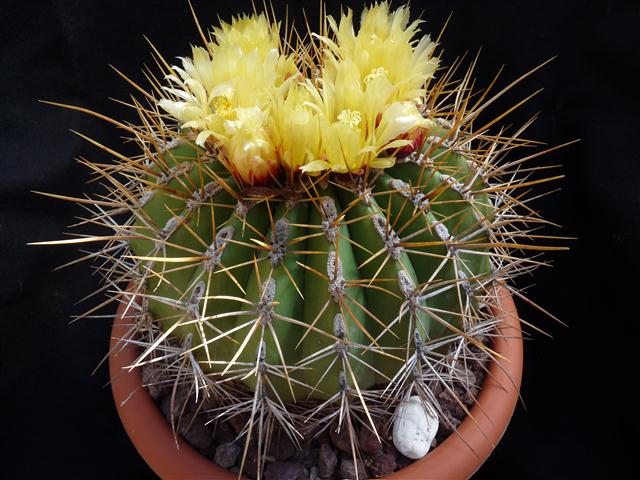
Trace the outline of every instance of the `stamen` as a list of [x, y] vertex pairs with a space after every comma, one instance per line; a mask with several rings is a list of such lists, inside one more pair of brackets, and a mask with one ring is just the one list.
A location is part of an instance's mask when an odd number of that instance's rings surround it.
[[337, 118], [340, 123], [347, 125], [351, 128], [357, 128], [361, 121], [361, 113], [358, 111], [353, 111], [349, 109], [346, 109], [341, 111]]
[[388, 76], [388, 71], [382, 67], [378, 67], [378, 68], [371, 69], [373, 70], [366, 76], [365, 77], [363, 82], [368, 83], [376, 78], [380, 77], [381, 76]]
[[232, 112], [230, 100], [226, 97], [221, 95], [214, 98], [213, 101], [213, 111], [217, 114], [221, 115], [225, 118], [228, 118]]

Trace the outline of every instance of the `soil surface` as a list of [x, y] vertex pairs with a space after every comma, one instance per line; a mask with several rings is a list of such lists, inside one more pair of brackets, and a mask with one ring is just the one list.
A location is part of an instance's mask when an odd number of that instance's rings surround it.
[[[380, 424], [375, 426], [382, 439], [381, 443], [369, 427], [355, 426], [360, 457], [355, 460], [351, 450], [351, 443], [345, 428], [339, 432], [330, 427], [323, 432], [301, 442], [298, 449], [284, 432], [275, 430], [267, 455], [263, 455], [264, 467], [262, 478], [266, 480], [316, 480], [361, 479], [383, 477], [414, 462], [400, 453], [394, 447], [391, 436], [391, 429], [388, 425]], [[257, 478], [258, 468], [257, 459], [258, 448], [254, 441], [249, 444], [244, 456], [244, 437], [237, 438], [248, 419], [239, 414], [224, 421], [215, 421], [215, 415], [211, 413], [213, 405], [208, 405], [206, 400], [197, 403], [188, 397], [188, 389], [179, 387], [175, 390], [158, 382], [158, 373], [145, 365], [143, 369], [143, 381], [170, 424], [175, 425], [176, 431], [199, 452], [220, 466], [233, 472], [239, 472], [244, 459], [243, 474], [250, 478]], [[477, 360], [468, 360], [458, 367], [466, 381], [452, 381], [445, 387], [438, 383], [432, 390], [440, 408], [440, 425], [432, 449], [446, 439], [464, 419], [466, 412], [474, 403], [485, 376], [487, 356], [477, 348]]]

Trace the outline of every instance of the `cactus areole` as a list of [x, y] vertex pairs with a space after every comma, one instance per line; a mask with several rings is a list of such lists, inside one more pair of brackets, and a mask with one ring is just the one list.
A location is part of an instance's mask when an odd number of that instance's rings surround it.
[[452, 78], [459, 65], [439, 73], [434, 41], [420, 33], [421, 20], [410, 21], [408, 6], [392, 10], [386, 1], [364, 9], [356, 29], [350, 9], [336, 19], [323, 13], [320, 32], [282, 40], [278, 22], [264, 14], [241, 16], [201, 34], [204, 44], [172, 66], [156, 52], [161, 77], [150, 76], [152, 88], [132, 104], [142, 122], [138, 126], [111, 120], [139, 146], [139, 154], [128, 157], [104, 146], [116, 163], [86, 163], [108, 188], [107, 194], [77, 200], [94, 214], [87, 222], [110, 229], [110, 235], [79, 238], [66, 243], [106, 241], [105, 247], [85, 258], [99, 260], [108, 293], [136, 319], [126, 340], [144, 348], [132, 366], [164, 365], [165, 383], [190, 385], [197, 398], [214, 398], [220, 417], [247, 413], [248, 419], [240, 434], [267, 445], [271, 426], [277, 423], [296, 445], [306, 433], [345, 429], [353, 437], [355, 423], [385, 439], [397, 408], [409, 399], [420, 403], [433, 421], [449, 422], [436, 397], [438, 389], [456, 395], [451, 386], [455, 381], [468, 388], [465, 363], [480, 353], [499, 362], [489, 340], [500, 335], [496, 284], [524, 298], [508, 281], [544, 263], [524, 254], [560, 248], [533, 242], [555, 238], [531, 233], [546, 223], [530, 205], [530, 187], [559, 177], [541, 177], [530, 152], [537, 143], [520, 138], [530, 122], [510, 132], [491, 130], [496, 120], [478, 121], [480, 114], [515, 83], [500, 91], [473, 92], [471, 70], [459, 81]]

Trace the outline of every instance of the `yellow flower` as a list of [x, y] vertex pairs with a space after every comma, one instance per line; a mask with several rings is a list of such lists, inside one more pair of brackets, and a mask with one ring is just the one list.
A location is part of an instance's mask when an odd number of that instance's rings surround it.
[[301, 166], [318, 158], [321, 150], [320, 113], [314, 100], [314, 96], [318, 93], [310, 82], [306, 81], [295, 85], [289, 91], [286, 97], [279, 96], [274, 100], [271, 121], [271, 131], [273, 141], [277, 148], [280, 160], [290, 171], [294, 171]]
[[[409, 22], [409, 11], [406, 6], [390, 12], [388, 2], [382, 2], [364, 10], [359, 31], [354, 30], [351, 10], [341, 16], [339, 23], [327, 17], [334, 38], [318, 37], [325, 45], [319, 79], [304, 79], [297, 68], [294, 55], [283, 55], [277, 24], [271, 24], [264, 14], [238, 17], [212, 30], [212, 40], [205, 47], [192, 47], [192, 57], [181, 59], [181, 63], [168, 78], [167, 96], [158, 105], [183, 125], [197, 132], [196, 143], [203, 146], [209, 144], [220, 147], [230, 170], [241, 180], [252, 185], [268, 181], [282, 164], [290, 173], [299, 170], [314, 173], [329, 169], [338, 172], [362, 172], [369, 168], [385, 168], [393, 165], [396, 149], [408, 149], [430, 124], [416, 108], [425, 92], [425, 84], [433, 75], [438, 63], [432, 56], [435, 45], [426, 36], [416, 39], [421, 21]], [[309, 62], [308, 54], [302, 51], [300, 56]]]
[[232, 165], [236, 173], [240, 175], [243, 182], [249, 185], [254, 185], [266, 183], [277, 173], [279, 165], [276, 158], [274, 146], [265, 129], [267, 115], [256, 106], [248, 108], [235, 108], [233, 119], [228, 119], [223, 122], [224, 133], [216, 133], [216, 137], [228, 162]]
[[342, 15], [338, 24], [332, 17], [326, 18], [335, 36], [334, 40], [327, 37], [318, 36], [328, 47], [328, 54], [342, 61], [349, 61], [355, 64], [360, 74], [360, 78], [365, 82], [377, 77], [386, 77], [393, 87], [392, 101], [414, 101], [425, 95], [424, 85], [426, 81], [434, 76], [439, 60], [433, 57], [435, 46], [428, 35], [415, 40], [422, 20], [417, 20], [409, 24], [409, 7], [403, 6], [390, 13], [389, 3], [385, 1], [364, 9], [361, 18], [359, 32], [355, 33], [353, 26], [353, 15], [350, 9]]
[[314, 173], [329, 169], [339, 173], [364, 171], [367, 167], [386, 168], [394, 165], [393, 150], [412, 145], [417, 130], [431, 126], [431, 122], [423, 117], [417, 109], [418, 100], [424, 93], [424, 85], [437, 66], [437, 60], [432, 59], [433, 44], [425, 37], [414, 47], [419, 20], [408, 26], [408, 9], [403, 7], [391, 13], [386, 2], [364, 10], [360, 30], [355, 34], [350, 10], [342, 16], [339, 26], [331, 17], [328, 21], [335, 35], [335, 41], [326, 37], [318, 37], [327, 45], [322, 68], [321, 90], [316, 103], [321, 115], [322, 152], [317, 159], [302, 166], [304, 172]]
[[[267, 116], [274, 98], [286, 92], [298, 73], [292, 55], [281, 55], [278, 26], [270, 24], [264, 14], [234, 18], [231, 24], [224, 23], [213, 31], [214, 41], [209, 43], [206, 48], [193, 47], [191, 58], [182, 58], [182, 67], [173, 66], [174, 73], [166, 77], [173, 86], [164, 88], [169, 96], [159, 101], [159, 106], [172, 116], [181, 122], [182, 126], [198, 132], [196, 143], [203, 146], [208, 142], [228, 148], [225, 152], [229, 167], [245, 181], [265, 178], [265, 168], [274, 173], [279, 165], [275, 161], [275, 148], [265, 130]], [[250, 126], [261, 129], [249, 134], [248, 130]]]
[[321, 119], [322, 148], [321, 157], [302, 166], [301, 170], [308, 173], [317, 173], [329, 169], [338, 173], [362, 173], [367, 167], [376, 168], [388, 168], [394, 165], [396, 159], [391, 156], [383, 156], [387, 150], [390, 154], [393, 150], [412, 144], [412, 139], [398, 138], [420, 128], [426, 128], [432, 125], [431, 121], [422, 117], [413, 103], [409, 102], [395, 102], [386, 107], [379, 118], [373, 121], [374, 125], [372, 129], [367, 129], [366, 122], [363, 126], [361, 111], [343, 110], [338, 116], [337, 121], [330, 123], [324, 115]]
[[270, 24], [268, 20], [264, 14], [250, 16], [246, 15], [232, 18], [232, 23], [221, 22], [220, 27], [214, 27], [212, 33], [216, 41], [208, 44], [210, 50], [214, 55], [219, 49], [234, 48], [239, 48], [245, 52], [250, 52], [257, 49], [261, 57], [264, 58], [269, 54], [270, 50], [279, 50], [280, 41], [277, 28]]

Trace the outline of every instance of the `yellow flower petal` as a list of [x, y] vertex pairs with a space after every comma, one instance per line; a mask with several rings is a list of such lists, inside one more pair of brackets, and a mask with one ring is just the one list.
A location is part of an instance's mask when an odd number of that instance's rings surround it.
[[374, 168], [379, 168], [381, 169], [393, 167], [395, 164], [395, 158], [391, 157], [388, 157], [384, 158], [376, 158], [376, 159], [372, 161], [371, 166]]
[[331, 169], [331, 165], [327, 162], [323, 160], [314, 160], [304, 165], [300, 168], [302, 172], [309, 173], [318, 173], [327, 170]]

